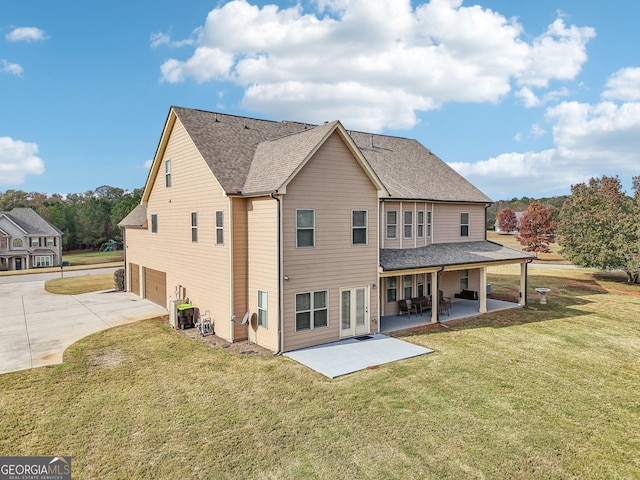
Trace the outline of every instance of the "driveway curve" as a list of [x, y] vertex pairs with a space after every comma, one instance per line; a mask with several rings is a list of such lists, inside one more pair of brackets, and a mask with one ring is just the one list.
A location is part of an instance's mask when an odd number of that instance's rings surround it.
[[67, 347], [86, 336], [115, 326], [167, 314], [167, 310], [160, 306], [131, 293], [110, 291], [98, 292], [75, 295], [58, 295], [49, 293], [44, 290], [44, 281], [0, 284], [0, 374], [20, 370], [62, 363], [62, 356]]

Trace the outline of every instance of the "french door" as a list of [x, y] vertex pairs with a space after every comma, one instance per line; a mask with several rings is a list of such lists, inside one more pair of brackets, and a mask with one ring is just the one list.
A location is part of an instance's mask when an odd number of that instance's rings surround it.
[[340, 303], [341, 321], [341, 337], [346, 337], [364, 334], [369, 332], [369, 286], [357, 287], [341, 289], [341, 299]]

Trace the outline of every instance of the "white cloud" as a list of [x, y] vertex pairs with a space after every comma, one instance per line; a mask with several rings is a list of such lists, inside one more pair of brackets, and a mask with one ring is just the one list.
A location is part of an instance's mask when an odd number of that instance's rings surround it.
[[19, 27], [12, 30], [12, 31], [5, 35], [6, 39], [11, 42], [26, 42], [28, 43], [36, 41], [44, 40], [48, 39], [45, 31], [35, 27]]
[[[301, 5], [282, 9], [275, 5], [255, 6], [244, 0], [233, 0], [209, 12], [204, 26], [196, 30], [196, 47], [188, 59], [169, 58], [161, 67], [162, 80], [171, 84], [192, 79], [199, 83], [210, 81], [231, 82], [245, 89], [243, 104], [245, 108], [284, 118], [283, 110], [295, 114], [286, 118], [310, 121], [340, 118], [349, 127], [378, 131], [384, 128], [410, 128], [417, 123], [417, 111], [437, 109], [447, 102], [498, 102], [510, 93], [513, 82], [529, 89], [531, 102], [537, 97], [530, 88], [546, 88], [550, 80], [567, 80], [575, 78], [586, 59], [585, 45], [594, 34], [592, 28], [568, 26], [559, 18], [540, 36], [528, 42], [522, 26], [515, 20], [479, 6], [462, 6], [462, 0], [435, 0], [412, 7], [410, 0], [317, 0], [318, 12], [306, 13]], [[169, 36], [158, 34], [151, 39], [152, 46], [170, 43]]]
[[27, 175], [41, 175], [45, 170], [44, 163], [40, 158], [35, 155], [38, 153], [38, 145], [34, 143], [30, 143], [19, 140], [14, 140], [9, 137], [0, 137], [0, 184], [5, 185], [18, 185], [23, 183]]
[[602, 97], [609, 100], [632, 101], [640, 101], [640, 68], [624, 68], [613, 74], [609, 79], [606, 85], [606, 90], [602, 93]]
[[155, 32], [150, 35], [150, 40], [152, 48], [156, 48], [159, 46], [169, 44], [171, 41], [171, 36], [168, 34], [163, 33], [159, 32]]
[[[570, 185], [605, 175], [617, 175], [628, 179], [638, 174], [638, 139], [640, 135], [640, 102], [631, 102], [619, 104], [608, 102], [593, 104], [574, 102], [563, 102], [546, 110], [546, 118], [553, 126], [553, 137], [554, 147], [540, 152], [508, 153], [474, 163], [451, 163], [453, 167], [482, 190], [496, 198], [509, 198], [516, 192], [532, 194], [559, 191], [568, 193]], [[536, 124], [532, 128], [533, 134], [546, 132]]]
[[535, 138], [539, 138], [543, 136], [547, 133], [538, 123], [532, 125], [531, 130], [532, 134]]
[[11, 63], [4, 59], [0, 60], [0, 72], [6, 73], [20, 77], [22, 77], [24, 71], [21, 65], [13, 63]]
[[150, 169], [153, 163], [153, 159], [148, 159], [150, 160], [145, 161], [143, 165], [143, 168], [148, 169], [146, 170]]

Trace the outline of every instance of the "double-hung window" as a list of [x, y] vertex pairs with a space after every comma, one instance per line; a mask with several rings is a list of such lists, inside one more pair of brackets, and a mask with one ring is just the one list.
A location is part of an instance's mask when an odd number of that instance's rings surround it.
[[468, 290], [469, 286], [469, 269], [459, 270], [459, 284], [460, 290]]
[[312, 329], [320, 327], [324, 327], [328, 325], [328, 290], [322, 290], [320, 291], [297, 293], [295, 296], [295, 313], [296, 331], [300, 331]]
[[298, 209], [296, 212], [296, 230], [297, 234], [296, 239], [297, 243], [296, 244], [297, 247], [315, 247], [315, 211], [311, 209]]
[[460, 236], [463, 237], [468, 237], [469, 235], [469, 213], [465, 212], [461, 213], [460, 214]]
[[404, 212], [404, 238], [412, 238], [413, 232], [413, 211], [409, 210], [405, 211]]
[[386, 277], [386, 293], [387, 303], [397, 302], [397, 277]]
[[397, 211], [393, 210], [386, 211], [386, 237], [389, 239], [397, 239]]
[[417, 238], [424, 238], [424, 211], [421, 210], [417, 212]]
[[151, 232], [154, 233], [154, 234], [158, 232], [158, 221], [157, 214], [151, 214]]
[[172, 160], [169, 159], [165, 160], [165, 183], [166, 187], [171, 187], [172, 183], [171, 178], [171, 161]]
[[40, 238], [38, 237], [31, 237], [30, 240], [30, 246], [33, 247], [39, 247], [40, 245]]
[[352, 245], [367, 245], [367, 210], [352, 210]]
[[404, 299], [411, 299], [413, 295], [413, 279], [412, 275], [405, 275], [403, 278], [404, 295]]
[[198, 225], [197, 212], [191, 212], [191, 236], [192, 242], [197, 242], [198, 240]]
[[216, 245], [224, 245], [224, 218], [223, 211], [216, 211]]
[[46, 237], [46, 245], [47, 247], [51, 247], [55, 246], [55, 238], [53, 237]]
[[429, 239], [432, 235], [432, 213], [431, 211], [427, 211], [427, 236]]
[[267, 328], [267, 319], [268, 297], [267, 292], [262, 290], [258, 290], [258, 315], [257, 322], [258, 326], [263, 326], [261, 327]]

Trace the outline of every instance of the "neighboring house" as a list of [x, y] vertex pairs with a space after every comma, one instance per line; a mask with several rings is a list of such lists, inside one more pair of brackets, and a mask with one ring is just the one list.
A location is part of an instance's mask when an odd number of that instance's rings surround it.
[[495, 221], [494, 225], [494, 229], [496, 233], [503, 234], [510, 234], [514, 235], [519, 234], [519, 228], [521, 219], [524, 212], [515, 212], [516, 218], [516, 226], [515, 230], [509, 231], [504, 231], [500, 228], [498, 219]]
[[[442, 291], [449, 297], [466, 288], [479, 291], [479, 312], [486, 312], [486, 268], [491, 265], [521, 264], [520, 303], [525, 305], [526, 267], [532, 256], [485, 240], [486, 210], [491, 200], [414, 139], [347, 131], [338, 120], [318, 126], [294, 122], [275, 122], [182, 108], [171, 107], [140, 203], [123, 221], [128, 290], [169, 308], [174, 301], [186, 298], [199, 309], [201, 318], [212, 317], [216, 334], [230, 341], [248, 339], [275, 351], [286, 351], [379, 331], [379, 316], [398, 314], [398, 300]], [[430, 321], [438, 322], [438, 309], [434, 307]], [[241, 323], [248, 313], [249, 326]]]
[[44, 219], [31, 208], [15, 208], [8, 212], [0, 211], [0, 270], [20, 270], [40, 267], [59, 266], [62, 258], [62, 232]]

